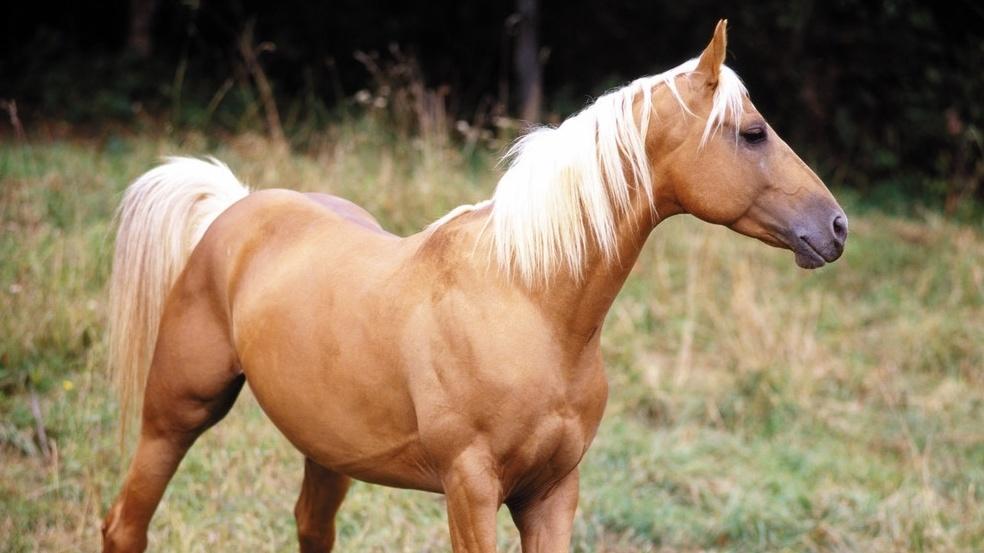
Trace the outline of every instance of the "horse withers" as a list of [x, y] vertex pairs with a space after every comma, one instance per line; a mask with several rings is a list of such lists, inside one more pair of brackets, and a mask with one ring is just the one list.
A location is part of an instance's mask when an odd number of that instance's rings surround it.
[[602, 322], [651, 231], [662, 219], [684, 212], [793, 252], [798, 265], [814, 269], [841, 256], [847, 234], [847, 217], [821, 181], [777, 135], [753, 106], [739, 78], [725, 65], [726, 25], [722, 20], [701, 56], [659, 75], [643, 78], [604, 96], [556, 128], [537, 129], [519, 140], [509, 153], [510, 164], [489, 201], [456, 209], [418, 234], [403, 238], [388, 233], [363, 209], [337, 197], [280, 190], [249, 192], [222, 163], [176, 158], [142, 176], [129, 187], [122, 202], [111, 289], [111, 357], [119, 378], [124, 411], [143, 394], [140, 437], [126, 481], [103, 524], [104, 552], [145, 550], [149, 521], [182, 457], [198, 436], [225, 415], [246, 382], [271, 420], [307, 459], [295, 515], [302, 552], [330, 551], [334, 541], [334, 519], [351, 479], [445, 494], [453, 550], [494, 552], [496, 511], [507, 504], [520, 532], [524, 553], [567, 551], [578, 497], [578, 465], [598, 429], [608, 393], [599, 342]]

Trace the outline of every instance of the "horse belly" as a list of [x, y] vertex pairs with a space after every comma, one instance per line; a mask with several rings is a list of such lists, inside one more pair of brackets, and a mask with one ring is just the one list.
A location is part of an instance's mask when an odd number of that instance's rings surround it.
[[440, 486], [420, 445], [415, 413], [396, 358], [390, 355], [380, 328], [370, 330], [369, 324], [358, 317], [345, 318], [344, 324], [318, 319], [303, 307], [288, 310], [279, 308], [265, 309], [261, 318], [240, 317], [236, 341], [243, 372], [260, 405], [273, 422], [300, 451], [325, 467], [359, 479], [393, 486], [435, 490]]
[[247, 380], [264, 412], [292, 444], [305, 455], [328, 469], [365, 481], [392, 486], [437, 491], [440, 485], [428, 463], [419, 441], [412, 410], [407, 410], [396, 393], [368, 387], [352, 381], [343, 370], [325, 368], [317, 378], [310, 378], [308, 371], [296, 371], [270, 365], [244, 364]]

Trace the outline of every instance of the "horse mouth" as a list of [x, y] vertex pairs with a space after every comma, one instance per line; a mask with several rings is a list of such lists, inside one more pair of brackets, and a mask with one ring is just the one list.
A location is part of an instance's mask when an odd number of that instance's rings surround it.
[[781, 234], [769, 233], [764, 241], [771, 245], [789, 250], [793, 252], [795, 261], [798, 266], [805, 269], [817, 269], [838, 258], [840, 254], [829, 256], [825, 256], [816, 248], [812, 245], [806, 237], [798, 237], [791, 239]]
[[805, 238], [800, 238], [797, 242], [797, 247], [791, 248], [794, 253], [796, 263], [800, 267], [806, 269], [816, 269], [825, 265], [828, 261]]
[[834, 240], [825, 247], [816, 247], [810, 240], [810, 236], [798, 236], [796, 242], [797, 247], [790, 248], [794, 252], [796, 261], [799, 266], [808, 269], [816, 269], [836, 260], [840, 257], [844, 250], [844, 244], [843, 240]]

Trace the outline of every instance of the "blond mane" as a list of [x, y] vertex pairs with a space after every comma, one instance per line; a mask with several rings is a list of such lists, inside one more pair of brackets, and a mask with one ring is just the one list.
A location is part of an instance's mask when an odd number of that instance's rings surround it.
[[[666, 85], [685, 112], [693, 115], [677, 89], [675, 78], [696, 70], [699, 60], [693, 59], [661, 74], [640, 78], [621, 88], [600, 97], [593, 103], [555, 128], [545, 127], [534, 130], [517, 140], [504, 157], [509, 164], [494, 193], [489, 224], [494, 258], [507, 275], [517, 274], [528, 285], [544, 281], [562, 267], [577, 278], [581, 277], [589, 244], [595, 244], [606, 259], [614, 258], [617, 250], [616, 219], [630, 211], [630, 198], [633, 187], [642, 192], [651, 204], [654, 199], [650, 167], [645, 148], [652, 108], [652, 90], [659, 85]], [[737, 75], [729, 68], [722, 66], [710, 113], [703, 132], [701, 147], [728, 119], [736, 123], [741, 117], [746, 89]], [[487, 205], [488, 201], [476, 206], [461, 206], [431, 225], [436, 227], [475, 207]], [[642, 112], [638, 122], [633, 111], [635, 99], [642, 94]]]

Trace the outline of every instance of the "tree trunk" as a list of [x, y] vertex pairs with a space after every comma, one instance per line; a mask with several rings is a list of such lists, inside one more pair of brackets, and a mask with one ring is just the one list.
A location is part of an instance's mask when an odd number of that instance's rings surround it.
[[158, 0], [130, 0], [129, 27], [127, 41], [128, 50], [132, 52], [140, 59], [147, 59], [152, 52], [152, 45], [151, 25]]
[[514, 59], [517, 75], [520, 106], [520, 116], [524, 121], [539, 122], [542, 100], [542, 69], [540, 57], [540, 49], [538, 37], [538, 0], [517, 0], [517, 11], [519, 16], [516, 33], [516, 46], [514, 52]]

